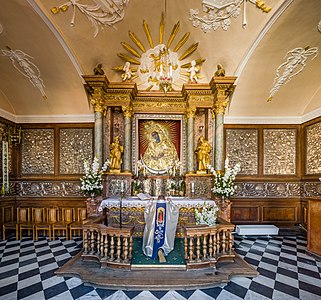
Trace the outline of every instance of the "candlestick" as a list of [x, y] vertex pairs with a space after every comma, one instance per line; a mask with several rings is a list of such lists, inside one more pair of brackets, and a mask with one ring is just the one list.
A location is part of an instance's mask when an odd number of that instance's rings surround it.
[[123, 194], [124, 190], [124, 181], [121, 181], [121, 191]]

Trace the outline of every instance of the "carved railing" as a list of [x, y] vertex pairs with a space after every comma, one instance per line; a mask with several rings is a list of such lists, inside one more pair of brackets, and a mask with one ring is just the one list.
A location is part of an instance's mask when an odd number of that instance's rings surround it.
[[130, 265], [132, 256], [132, 249], [133, 239], [132, 239], [134, 227], [124, 227], [120, 228], [108, 227], [102, 224], [85, 224], [83, 227], [83, 249], [82, 258], [85, 260], [99, 260], [101, 267], [125, 268], [130, 269]]
[[201, 225], [187, 226], [185, 227], [184, 250], [187, 269], [195, 268], [216, 267], [216, 263], [220, 260], [233, 261], [235, 256], [233, 249], [234, 239], [232, 233], [234, 229], [234, 225], [224, 220], [219, 218], [218, 223], [214, 226]]

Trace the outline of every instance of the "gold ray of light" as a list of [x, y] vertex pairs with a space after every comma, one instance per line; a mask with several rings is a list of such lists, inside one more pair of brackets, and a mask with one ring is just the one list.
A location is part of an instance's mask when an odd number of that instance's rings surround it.
[[177, 22], [174, 26], [171, 33], [167, 43], [167, 48], [170, 48], [171, 45], [179, 30], [180, 24], [180, 22]]
[[148, 39], [149, 44], [151, 48], [154, 48], [154, 46], [152, 38], [150, 32], [149, 27], [145, 20], [143, 20], [143, 25], [145, 33]]
[[162, 44], [163, 44], [164, 34], [165, 20], [164, 13], [162, 13], [160, 26], [159, 30], [160, 38], [159, 43]]
[[140, 65], [140, 62], [139, 61], [135, 59], [130, 57], [123, 53], [117, 53], [117, 56], [124, 60], [137, 65]]
[[140, 41], [135, 35], [133, 32], [129, 31], [129, 36], [136, 45], [144, 52], [146, 52], [146, 51], [143, 45]]
[[[195, 61], [197, 65], [198, 65], [206, 61], [206, 59], [200, 58], [196, 60]], [[184, 63], [186, 64], [181, 65], [181, 68], [189, 68], [191, 65], [190, 61], [189, 63]]]
[[198, 43], [195, 43], [193, 44], [183, 53], [179, 59], [180, 61], [186, 58], [190, 55], [197, 49], [198, 45]]
[[135, 56], [139, 58], [142, 56], [134, 49], [128, 44], [125, 42], [121, 42], [121, 45], [129, 52]]
[[190, 35], [190, 33], [186, 33], [177, 44], [174, 49], [173, 51], [175, 52], [179, 52], [178, 51], [185, 43], [188, 39]]
[[[112, 67], [112, 70], [117, 72], [124, 71], [123, 68], [124, 70], [124, 66], [123, 65], [121, 66]], [[136, 67], [131, 67], [131, 69], [133, 72], [137, 72], [137, 67], [135, 68]]]

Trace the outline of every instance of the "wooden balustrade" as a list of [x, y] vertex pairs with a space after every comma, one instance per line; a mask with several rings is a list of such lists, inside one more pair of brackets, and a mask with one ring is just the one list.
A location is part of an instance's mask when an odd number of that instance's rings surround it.
[[202, 268], [210, 266], [212, 267], [216, 267], [216, 263], [220, 260], [233, 261], [235, 255], [233, 249], [234, 239], [232, 233], [234, 229], [234, 225], [224, 220], [219, 218], [218, 223], [214, 226], [201, 225], [187, 226], [184, 229], [185, 233], [184, 244], [184, 249], [186, 264], [188, 269], [195, 268]]
[[83, 232], [83, 249], [82, 258], [85, 260], [99, 260], [101, 267], [123, 268], [130, 269], [130, 265], [132, 254], [132, 245], [133, 241], [132, 239], [134, 227], [124, 227], [120, 228], [108, 227], [102, 224], [86, 224], [82, 226]]

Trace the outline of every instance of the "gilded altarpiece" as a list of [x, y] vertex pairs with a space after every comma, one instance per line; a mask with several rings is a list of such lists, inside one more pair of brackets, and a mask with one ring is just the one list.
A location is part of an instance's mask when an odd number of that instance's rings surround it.
[[43, 174], [54, 175], [54, 129], [23, 129], [22, 132], [22, 156], [21, 173], [26, 175], [39, 174]]
[[84, 128], [68, 128], [64, 129], [60, 129], [59, 134], [59, 174], [82, 174], [84, 171], [83, 164], [83, 160], [87, 159], [91, 160], [93, 151], [93, 130]]
[[321, 146], [320, 142], [321, 134], [321, 123], [318, 123], [311, 125], [306, 128], [306, 162], [306, 173], [307, 175], [312, 174], [321, 174]]
[[296, 156], [297, 134], [297, 129], [263, 129], [263, 171], [264, 175], [296, 175]]
[[229, 158], [231, 165], [234, 165], [241, 162], [241, 170], [239, 174], [246, 175], [258, 175], [258, 130], [254, 129], [226, 129], [226, 156]]

